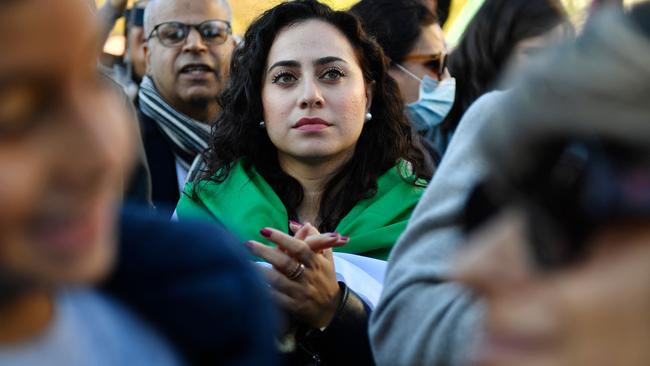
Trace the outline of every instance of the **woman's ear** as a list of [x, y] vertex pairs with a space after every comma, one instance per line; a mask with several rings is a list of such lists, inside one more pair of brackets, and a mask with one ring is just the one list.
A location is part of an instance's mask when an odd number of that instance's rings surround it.
[[367, 113], [370, 112], [371, 107], [376, 83], [374, 80], [367, 84], [366, 89], [366, 97], [367, 101], [366, 110]]

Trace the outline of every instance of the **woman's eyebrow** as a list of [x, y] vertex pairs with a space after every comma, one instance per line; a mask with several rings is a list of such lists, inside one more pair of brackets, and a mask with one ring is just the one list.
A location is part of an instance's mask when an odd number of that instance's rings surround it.
[[322, 66], [331, 63], [336, 62], [340, 62], [347, 63], [346, 61], [338, 57], [332, 56], [326, 56], [328, 57], [323, 57], [318, 59], [314, 61], [314, 65], [318, 66]]
[[284, 61], [279, 61], [275, 63], [270, 67], [269, 68], [267, 72], [269, 72], [273, 69], [277, 67], [291, 67], [295, 68], [296, 67], [300, 67], [300, 63], [294, 60], [282, 60]]
[[[340, 62], [347, 63], [346, 61], [338, 57], [332, 56], [321, 57], [317, 59], [312, 63], [316, 66], [321, 66], [332, 63], [336, 62]], [[288, 67], [295, 68], [300, 67], [300, 63], [294, 60], [283, 60], [277, 62], [270, 66], [267, 72], [269, 72], [277, 67]]]

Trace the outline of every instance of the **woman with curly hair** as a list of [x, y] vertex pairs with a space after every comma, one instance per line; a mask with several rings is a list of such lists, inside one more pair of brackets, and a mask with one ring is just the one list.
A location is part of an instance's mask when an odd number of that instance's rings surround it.
[[367, 338], [367, 316], [370, 308], [342, 283], [337, 282], [330, 247], [344, 245], [336, 250], [384, 259], [404, 228], [432, 172], [405, 116], [397, 85], [387, 74], [387, 60], [378, 45], [366, 35], [355, 17], [314, 1], [307, 0], [282, 3], [263, 14], [248, 28], [242, 44], [233, 54], [230, 83], [220, 97], [222, 112], [213, 129], [203, 176], [188, 186], [177, 207], [178, 219], [202, 217], [218, 221], [246, 241], [253, 254], [274, 266], [265, 270], [277, 300], [306, 336], [298, 338], [299, 344], [323, 360], [334, 362], [341, 356], [363, 363], [372, 361]]

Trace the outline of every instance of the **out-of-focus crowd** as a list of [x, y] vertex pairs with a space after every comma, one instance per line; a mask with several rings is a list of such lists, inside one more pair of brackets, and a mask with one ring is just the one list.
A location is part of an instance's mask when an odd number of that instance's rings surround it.
[[[90, 0], [11, 0], [0, 2], [0, 226], [0, 365], [477, 365], [649, 366], [650, 360], [650, 1], [625, 9], [620, 1], [594, 1], [584, 28], [575, 30], [561, 0], [485, 0], [454, 47], [448, 48], [442, 28], [449, 14], [450, 1], [362, 0], [343, 12], [314, 0], [282, 1], [256, 18], [241, 38], [233, 35], [229, 0], [141, 0], [128, 10], [126, 0], [109, 0], [98, 10]], [[116, 20], [125, 15], [127, 47], [124, 56], [111, 65], [100, 62], [102, 46]]]

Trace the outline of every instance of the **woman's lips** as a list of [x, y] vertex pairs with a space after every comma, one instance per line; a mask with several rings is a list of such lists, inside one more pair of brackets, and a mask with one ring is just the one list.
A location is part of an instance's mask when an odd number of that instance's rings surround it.
[[307, 132], [320, 131], [325, 129], [331, 126], [331, 124], [321, 118], [305, 117], [299, 120], [293, 127], [293, 128], [298, 130]]

